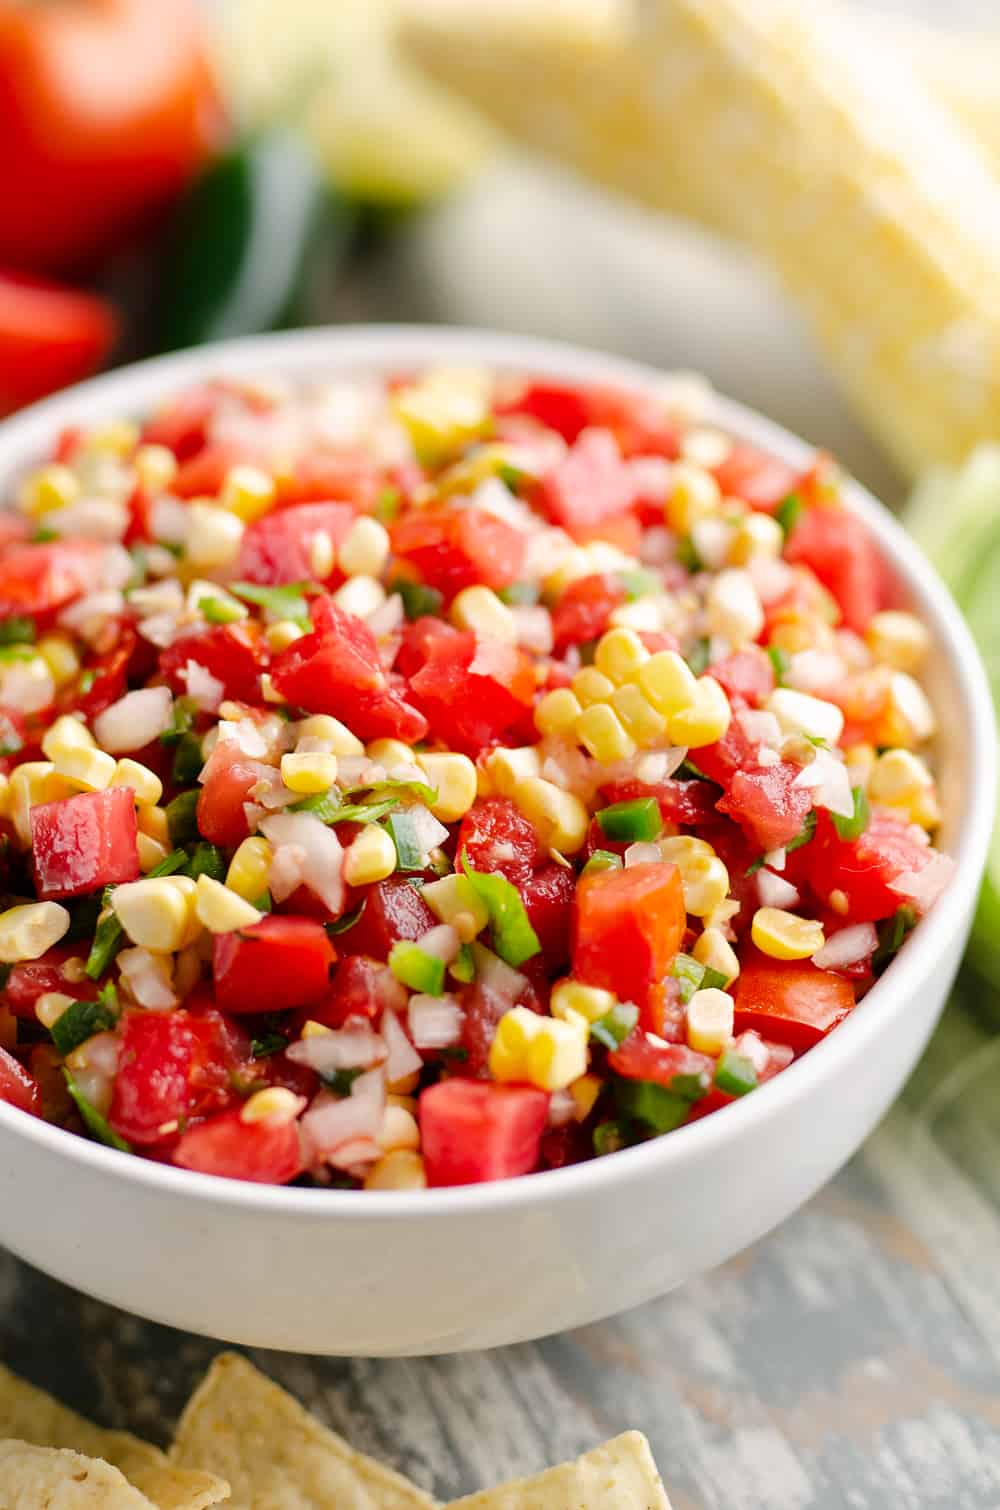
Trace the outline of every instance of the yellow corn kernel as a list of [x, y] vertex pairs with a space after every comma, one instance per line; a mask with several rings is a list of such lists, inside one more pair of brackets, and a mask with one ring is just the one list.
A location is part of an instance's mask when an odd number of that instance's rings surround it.
[[777, 719], [783, 733], [805, 735], [811, 739], [821, 739], [832, 745], [839, 739], [844, 727], [844, 716], [840, 708], [833, 703], [793, 689], [781, 687], [775, 690], [768, 699], [767, 708]]
[[76, 746], [55, 751], [53, 762], [56, 772], [75, 786], [87, 791], [104, 791], [111, 785], [116, 769], [115, 757], [99, 749]]
[[698, 962], [723, 976], [727, 986], [738, 977], [740, 970], [739, 959], [728, 940], [718, 927], [706, 927], [693, 946], [692, 955]]
[[219, 505], [249, 525], [272, 509], [276, 495], [276, 486], [273, 478], [256, 466], [241, 464], [228, 469], [219, 497]]
[[477, 778], [476, 767], [469, 757], [460, 753], [445, 752], [441, 753], [418, 753], [416, 759], [428, 782], [437, 792], [437, 798], [430, 806], [431, 813], [443, 823], [455, 822], [465, 815], [474, 803], [477, 792]]
[[81, 668], [81, 663], [71, 640], [66, 636], [56, 633], [42, 637], [38, 642], [36, 648], [39, 654], [44, 661], [57, 688], [65, 685], [76, 678]]
[[16, 906], [0, 913], [0, 962], [11, 964], [40, 958], [64, 936], [70, 925], [70, 915], [66, 908], [54, 902], [35, 902]]
[[209, 502], [195, 501], [189, 505], [187, 528], [184, 546], [188, 563], [198, 568], [216, 568], [232, 564], [237, 557], [244, 529], [243, 521], [237, 516]]
[[385, 1154], [400, 1149], [420, 1149], [420, 1134], [418, 1124], [412, 1112], [397, 1105], [387, 1105], [383, 1115], [382, 1127], [376, 1140]]
[[338, 554], [338, 561], [341, 569], [348, 577], [364, 575], [376, 578], [380, 577], [386, 565], [390, 550], [390, 538], [387, 530], [379, 521], [364, 514], [355, 520], [341, 544]]
[[348, 579], [334, 594], [334, 602], [344, 611], [366, 619], [378, 609], [386, 599], [385, 589], [377, 579], [366, 575], [359, 575]]
[[425, 462], [438, 461], [450, 451], [482, 436], [489, 426], [488, 389], [480, 373], [439, 372], [426, 374], [419, 383], [398, 389], [390, 398], [390, 407], [395, 417], [407, 431], [418, 457]]
[[68, 1008], [74, 1005], [76, 998], [60, 992], [45, 992], [36, 999], [35, 1006], [35, 1015], [37, 1019], [46, 1029], [50, 1030]]
[[[457, 872], [425, 885], [421, 890], [421, 896], [439, 922], [454, 925], [461, 935], [466, 931], [472, 939], [485, 928], [489, 921], [489, 912], [470, 880], [463, 874]], [[467, 924], [461, 924], [459, 920], [468, 920]]]
[[236, 850], [230, 863], [226, 878], [227, 887], [248, 901], [253, 902], [262, 896], [268, 887], [270, 867], [273, 856], [273, 848], [263, 836], [252, 836], [242, 841]]
[[599, 638], [595, 651], [594, 663], [599, 671], [616, 685], [634, 679], [642, 666], [650, 657], [638, 634], [633, 629], [618, 627], [609, 630]]
[[743, 566], [755, 559], [781, 557], [784, 545], [784, 534], [777, 520], [765, 513], [754, 510], [744, 516], [734, 532], [729, 549], [729, 561], [736, 566]]
[[852, 784], [867, 785], [878, 756], [876, 747], [869, 743], [860, 743], [847, 747], [844, 752], [844, 758], [852, 779]]
[[928, 829], [935, 828], [940, 821], [940, 810], [937, 800], [934, 780], [925, 762], [908, 750], [899, 748], [884, 752], [873, 764], [867, 793], [873, 801], [904, 810], [910, 820]]
[[695, 523], [718, 512], [722, 501], [721, 489], [712, 474], [694, 462], [682, 461], [674, 465], [671, 492], [665, 503], [665, 521], [670, 528], [679, 534], [688, 534]]
[[139, 762], [129, 758], [122, 758], [117, 761], [111, 783], [112, 786], [126, 786], [132, 788], [136, 804], [140, 806], [154, 806], [159, 802], [163, 789], [161, 780], [154, 772]]
[[9, 778], [0, 772], [0, 817], [12, 817], [12, 803]]
[[896, 671], [892, 674], [890, 686], [890, 709], [886, 722], [887, 744], [909, 747], [923, 743], [936, 732], [936, 718], [933, 709], [921, 686], [908, 673]]
[[84, 723], [68, 714], [56, 719], [46, 731], [41, 742], [41, 750], [49, 760], [53, 760], [56, 752], [72, 748], [95, 749], [97, 744]]
[[575, 1104], [574, 1119], [578, 1122], [584, 1122], [592, 1111], [603, 1086], [602, 1080], [596, 1075], [586, 1074], [570, 1084], [568, 1088]]
[[56, 509], [68, 506], [78, 499], [80, 492], [80, 482], [71, 468], [59, 463], [54, 463], [41, 467], [27, 476], [19, 494], [18, 503], [21, 511], [33, 517], [38, 517]]
[[391, 836], [376, 824], [368, 824], [351, 842], [344, 855], [344, 878], [348, 885], [357, 887], [371, 884], [385, 879], [395, 871], [397, 860], [396, 850]]
[[656, 709], [669, 716], [691, 707], [698, 697], [698, 682], [687, 664], [679, 654], [673, 651], [658, 651], [640, 666], [637, 681], [643, 694]]
[[562, 687], [553, 690], [543, 696], [534, 709], [534, 721], [537, 729], [541, 735], [568, 733], [572, 730], [581, 711], [581, 704], [574, 692], [568, 687]]
[[416, 1116], [417, 1111], [417, 1101], [415, 1097], [395, 1094], [388, 1094], [386, 1098], [386, 1106], [398, 1106]]
[[309, 564], [311, 576], [320, 581], [330, 576], [336, 563], [336, 552], [333, 540], [327, 531], [319, 530], [311, 538], [308, 549]]
[[484, 767], [496, 792], [504, 797], [513, 798], [518, 788], [529, 780], [541, 778], [541, 757], [536, 746], [524, 746], [514, 748], [499, 748], [491, 752], [484, 762]]
[[176, 457], [167, 447], [157, 444], [146, 444], [140, 446], [136, 452], [133, 462], [137, 480], [146, 491], [153, 494], [162, 492], [169, 488], [176, 475], [178, 465]]
[[32, 806], [74, 795], [78, 789], [70, 782], [56, 772], [54, 764], [49, 761], [23, 762], [11, 772], [8, 784], [9, 813], [20, 841], [26, 847], [31, 844], [30, 810]]
[[765, 626], [765, 615], [761, 601], [750, 574], [745, 570], [730, 567], [716, 573], [709, 586], [705, 601], [709, 633], [723, 637], [735, 648], [757, 639]]
[[571, 1014], [582, 1016], [590, 1023], [604, 1016], [617, 1005], [618, 999], [613, 993], [605, 989], [587, 985], [570, 977], [559, 982], [552, 990], [550, 1001], [550, 1011], [553, 1017], [565, 1018]]
[[787, 960], [808, 958], [822, 948], [825, 940], [822, 924], [814, 920], [803, 918], [780, 908], [759, 908], [753, 918], [751, 932], [753, 942], [761, 952], [773, 958]]
[[371, 742], [363, 749], [369, 759], [389, 771], [400, 766], [412, 767], [415, 763], [415, 756], [412, 748], [399, 740], [391, 738], [381, 738]]
[[887, 610], [875, 614], [868, 624], [865, 635], [866, 642], [875, 660], [903, 672], [912, 672], [919, 668], [930, 648], [930, 635], [925, 625], [914, 614], [897, 610]]
[[265, 634], [269, 648], [275, 652], [280, 652], [303, 636], [306, 632], [300, 625], [291, 620], [280, 620], [267, 626]]
[[482, 482], [492, 477], [501, 476], [508, 470], [530, 477], [538, 477], [537, 469], [533, 468], [531, 455], [514, 445], [484, 444], [473, 448], [434, 479], [434, 487], [439, 496], [446, 497], [461, 493], [470, 493]]
[[514, 1006], [500, 1019], [490, 1052], [489, 1067], [494, 1078], [501, 1082], [525, 1081], [552, 1092], [566, 1087], [586, 1073], [589, 1029], [586, 1019], [573, 1012], [563, 1019], [545, 1018], [527, 1008]]
[[596, 703], [583, 710], [577, 720], [575, 728], [576, 737], [594, 758], [603, 764], [610, 764], [622, 760], [630, 759], [636, 752], [636, 744], [625, 730], [613, 709], [608, 704]]
[[140, 832], [145, 833], [151, 838], [164, 845], [165, 849], [169, 848], [169, 822], [165, 809], [158, 806], [140, 806], [137, 813], [137, 821]]
[[460, 591], [453, 600], [450, 611], [451, 620], [459, 629], [512, 644], [517, 641], [517, 622], [511, 611], [489, 587], [475, 584]]
[[[329, 715], [322, 714], [309, 716], [293, 725], [293, 732], [298, 742], [306, 739], [320, 741], [325, 749], [336, 756], [356, 756], [365, 754], [365, 745], [339, 720]], [[408, 751], [408, 759], [413, 758]]]
[[562, 856], [576, 854], [584, 845], [589, 827], [590, 818], [587, 808], [575, 794], [561, 789], [553, 783], [538, 777], [533, 777], [519, 783], [511, 795], [518, 808], [533, 826], [542, 846], [549, 851], [557, 850]]
[[286, 753], [281, 757], [280, 770], [283, 783], [289, 790], [306, 795], [315, 795], [326, 791], [335, 783], [337, 772], [337, 756], [316, 751], [307, 753]]
[[299, 1037], [305, 1039], [330, 1035], [333, 1030], [324, 1024], [312, 1019], [308, 1019], [303, 1025]]
[[139, 831], [137, 835], [137, 851], [140, 869], [144, 875], [160, 864], [166, 857], [169, 851], [166, 846], [143, 832]]
[[673, 744], [695, 749], [717, 742], [727, 732], [732, 715], [732, 711], [724, 689], [713, 677], [705, 675], [698, 679], [695, 701], [690, 707], [669, 716], [669, 736]]
[[593, 704], [608, 701], [614, 692], [614, 683], [594, 666], [582, 667], [574, 676], [571, 683], [572, 690], [581, 706], [585, 708]]
[[365, 1190], [400, 1191], [426, 1189], [427, 1177], [423, 1158], [417, 1151], [405, 1149], [397, 1149], [385, 1155], [374, 1164], [364, 1180]]
[[139, 427], [134, 422], [122, 419], [107, 422], [88, 431], [82, 442], [83, 449], [90, 454], [104, 454], [123, 458], [136, 447], [139, 439]]
[[195, 883], [188, 878], [173, 877], [147, 878], [117, 886], [111, 894], [111, 906], [129, 937], [136, 945], [153, 953], [173, 953], [191, 942], [191, 910], [188, 894], [177, 882], [189, 881], [191, 893], [195, 892]]
[[686, 1011], [686, 1033], [688, 1046], [693, 1050], [712, 1055], [718, 1055], [732, 1038], [734, 1026], [734, 999], [725, 991], [715, 987], [695, 991], [688, 1003]]
[[239, 1113], [240, 1121], [247, 1124], [265, 1123], [277, 1126], [292, 1123], [305, 1105], [305, 1099], [283, 1086], [271, 1086], [255, 1092], [243, 1103]]
[[624, 684], [616, 689], [611, 699], [611, 706], [626, 730], [641, 748], [662, 742], [667, 732], [667, 718], [653, 707], [635, 684]]
[[660, 851], [664, 858], [677, 866], [680, 873], [687, 912], [696, 917], [707, 917], [726, 900], [729, 890], [729, 876], [725, 865], [716, 855], [709, 844], [692, 836], [674, 836], [661, 840], [659, 844]]
[[235, 891], [203, 873], [198, 876], [196, 884], [195, 913], [198, 920], [211, 934], [224, 934], [251, 926], [260, 921], [262, 914], [248, 901]]

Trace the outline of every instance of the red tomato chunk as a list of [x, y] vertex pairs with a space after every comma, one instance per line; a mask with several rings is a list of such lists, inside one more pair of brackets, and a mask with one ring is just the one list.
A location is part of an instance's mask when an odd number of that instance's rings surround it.
[[503, 1179], [527, 1173], [536, 1166], [548, 1111], [549, 1095], [531, 1087], [499, 1085], [485, 1082], [456, 1079], [441, 1082], [424, 1092], [420, 1099], [420, 1124], [423, 1150], [429, 1185], [451, 1186]]
[[765, 1037], [787, 1044], [797, 1051], [811, 1047], [847, 1016], [855, 1005], [854, 991], [849, 981], [837, 974], [819, 969], [809, 961], [781, 961], [770, 959], [753, 951], [743, 967], [734, 988], [736, 1008], [735, 1027], [737, 1034], [752, 1028]]
[[32, 1115], [41, 1115], [42, 1107], [41, 1091], [36, 1080], [6, 1049], [0, 1048], [0, 1100]]
[[137, 823], [132, 789], [118, 786], [102, 792], [86, 793], [33, 807], [30, 813], [34, 867], [39, 897], [48, 900], [81, 895], [106, 886], [134, 880], [139, 874]]
[[283, 1184], [295, 1178], [301, 1170], [302, 1162], [298, 1131], [294, 1121], [276, 1124], [267, 1121], [245, 1122], [238, 1111], [234, 1110], [213, 1117], [182, 1135], [173, 1154], [173, 1162], [181, 1167], [213, 1175], [260, 1183]]
[[215, 935], [213, 959], [217, 1001], [224, 1010], [237, 1014], [269, 1012], [304, 1006], [322, 999], [329, 990], [331, 971], [338, 956], [322, 924], [310, 918], [274, 915], [236, 933]]
[[604, 872], [581, 878], [577, 885], [572, 952], [574, 975], [588, 983], [613, 991], [620, 999], [642, 1004], [650, 987], [662, 979], [681, 945], [686, 923], [683, 892], [679, 870], [674, 865], [642, 863], [626, 870]]

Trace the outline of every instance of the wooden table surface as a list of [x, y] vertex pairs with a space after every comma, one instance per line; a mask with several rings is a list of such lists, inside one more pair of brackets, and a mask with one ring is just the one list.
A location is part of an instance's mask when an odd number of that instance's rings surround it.
[[[394, 1361], [342, 1360], [256, 1353], [254, 1360], [358, 1446], [393, 1462], [443, 1499], [553, 1463], [631, 1425], [648, 1434], [678, 1510], [1000, 1510], [1000, 1041], [953, 1006], [901, 1101], [854, 1161], [798, 1215], [723, 1269], [629, 1315], [539, 1343], [450, 1358]], [[702, 365], [721, 384], [844, 455], [860, 476], [892, 495], [895, 483], [818, 368], [803, 335], [763, 276], [696, 236], [605, 211], [559, 182], [520, 167], [500, 172], [471, 197], [413, 226], [394, 251], [341, 296], [344, 317], [464, 321], [565, 336], [668, 365]], [[94, 1417], [165, 1442], [182, 1404], [216, 1349], [216, 1344], [134, 1319], [60, 1286], [0, 1251], [0, 1359]]]

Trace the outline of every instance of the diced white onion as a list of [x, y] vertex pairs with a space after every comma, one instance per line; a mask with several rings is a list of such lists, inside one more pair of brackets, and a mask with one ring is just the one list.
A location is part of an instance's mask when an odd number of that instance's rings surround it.
[[387, 1057], [387, 1048], [383, 1037], [374, 1031], [369, 1022], [363, 1020], [351, 1022], [341, 1029], [297, 1040], [286, 1049], [286, 1057], [294, 1062], [309, 1067], [322, 1075], [346, 1069], [368, 1069], [385, 1061]]
[[352, 1084], [349, 1096], [339, 1099], [327, 1090], [321, 1090], [301, 1118], [299, 1124], [306, 1156], [309, 1163], [327, 1160], [339, 1150], [361, 1139], [377, 1140], [385, 1109], [385, 1075], [380, 1068], [358, 1076]]
[[784, 870], [786, 863], [787, 856], [785, 847], [783, 846], [770, 851], [765, 856], [765, 864], [773, 870], [780, 872]]
[[125, 608], [124, 596], [119, 589], [103, 589], [78, 599], [58, 615], [59, 626], [72, 630], [93, 644], [103, 633], [108, 619], [120, 616]]
[[528, 979], [479, 943], [472, 943], [472, 948], [475, 962], [477, 983], [482, 991], [493, 998], [495, 1002], [508, 1006], [513, 1005], [527, 988], [529, 984]]
[[840, 656], [831, 652], [815, 649], [808, 649], [793, 654], [783, 678], [786, 685], [808, 694], [823, 695], [843, 680], [845, 673], [844, 662]]
[[791, 883], [764, 866], [757, 874], [757, 889], [761, 906], [786, 910], [797, 906], [800, 900], [799, 892]]
[[569, 1089], [563, 1088], [552, 1093], [549, 1103], [548, 1118], [548, 1126], [553, 1127], [561, 1127], [567, 1125], [575, 1119], [576, 1113], [576, 1104]]
[[441, 924], [432, 928], [422, 935], [417, 942], [424, 953], [447, 964], [455, 959], [459, 951], [461, 941], [457, 930], [449, 924]]
[[624, 867], [629, 868], [641, 864], [662, 862], [663, 857], [657, 844], [652, 842], [640, 841], [630, 844], [624, 854]]
[[732, 1046], [734, 1053], [749, 1059], [759, 1077], [769, 1065], [770, 1055], [768, 1047], [755, 1030], [748, 1030], [735, 1039]]
[[121, 976], [128, 991], [138, 1004], [150, 1010], [167, 1010], [178, 1005], [178, 998], [172, 987], [170, 956], [155, 955], [142, 948], [128, 948], [119, 953], [117, 960]]
[[224, 683], [217, 679], [202, 664], [188, 659], [184, 669], [183, 676], [188, 694], [200, 710], [212, 714], [217, 711], [225, 693]]
[[903, 872], [888, 883], [890, 890], [913, 903], [922, 914], [927, 912], [951, 880], [956, 864], [950, 857], [939, 852], [934, 852], [925, 866], [920, 871], [912, 870]]
[[399, 594], [394, 592], [367, 618], [368, 627], [377, 640], [386, 638], [394, 634], [401, 628], [405, 615], [403, 601]]
[[386, 1008], [383, 1012], [381, 1022], [381, 1031], [388, 1050], [388, 1056], [385, 1063], [385, 1072], [388, 1083], [393, 1085], [420, 1071], [423, 1065], [423, 1061], [408, 1038], [395, 1011]]
[[[109, 542], [120, 541], [129, 525], [129, 510], [123, 502], [109, 497], [88, 497], [79, 498], [75, 503], [47, 512], [45, 525], [64, 537], [93, 539]], [[128, 580], [134, 567], [129, 559], [129, 570], [124, 579], [101, 584], [120, 587]]]
[[847, 767], [831, 750], [817, 750], [814, 761], [801, 769], [793, 781], [793, 786], [804, 788], [814, 793], [814, 806], [824, 808], [847, 819], [854, 815], [854, 799]]
[[285, 844], [293, 844], [304, 850], [303, 880], [336, 918], [345, 910], [346, 890], [343, 875], [343, 849], [332, 828], [327, 826], [311, 813], [285, 813], [271, 814], [260, 822], [260, 831], [278, 850]]
[[783, 736], [780, 725], [773, 714], [765, 710], [744, 709], [737, 712], [736, 719], [747, 739], [753, 743], [777, 748], [781, 744]]
[[878, 943], [877, 933], [873, 924], [869, 922], [854, 925], [838, 930], [829, 936], [824, 944], [812, 957], [813, 963], [821, 968], [834, 970], [845, 968], [858, 962], [874, 951]]
[[29, 652], [29, 658], [0, 663], [0, 703], [27, 714], [39, 712], [44, 709], [50, 707], [55, 696], [55, 684], [51, 672], [42, 658]]
[[151, 532], [158, 541], [168, 545], [179, 545], [184, 542], [188, 528], [188, 509], [180, 500], [168, 495], [162, 495], [154, 500], [149, 511], [149, 519]]
[[230, 720], [222, 719], [218, 725], [218, 739], [236, 744], [242, 752], [253, 759], [264, 759], [268, 755], [269, 746], [260, 728], [251, 718]]
[[431, 1050], [451, 1047], [460, 1043], [465, 1015], [456, 998], [450, 995], [436, 997], [423, 994], [411, 996], [408, 1007], [408, 1027], [414, 1046], [421, 1050]]
[[413, 835], [417, 846], [422, 856], [426, 855], [430, 850], [443, 843], [449, 836], [447, 828], [435, 818], [427, 807], [419, 803], [407, 808], [407, 815], [411, 822]]
[[761, 601], [765, 605], [783, 596], [789, 589], [794, 579], [791, 568], [784, 560], [763, 556], [754, 556], [748, 564], [746, 569], [749, 573]]
[[168, 687], [158, 686], [131, 691], [97, 715], [93, 721], [94, 734], [100, 747], [112, 754], [125, 753], [143, 748], [157, 738], [170, 724], [174, 697]]
[[540, 655], [549, 655], [553, 649], [554, 639], [552, 619], [548, 609], [541, 605], [518, 605], [510, 609], [515, 621], [517, 644], [527, 650]]

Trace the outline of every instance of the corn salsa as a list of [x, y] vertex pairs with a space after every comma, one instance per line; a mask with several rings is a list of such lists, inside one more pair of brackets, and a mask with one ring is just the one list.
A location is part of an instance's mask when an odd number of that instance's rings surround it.
[[92, 1139], [186, 1169], [252, 1181], [396, 1191], [495, 1180], [599, 1156], [669, 1132], [757, 1090], [844, 1021], [948, 882], [951, 862], [932, 845], [939, 811], [929, 747], [936, 717], [918, 678], [929, 640], [823, 454], [799, 469], [725, 434], [707, 418], [706, 393], [688, 379], [638, 393], [462, 369], [306, 385], [218, 380], [175, 394], [152, 416], [62, 432], [47, 459], [15, 482], [0, 521], [0, 1100]]

